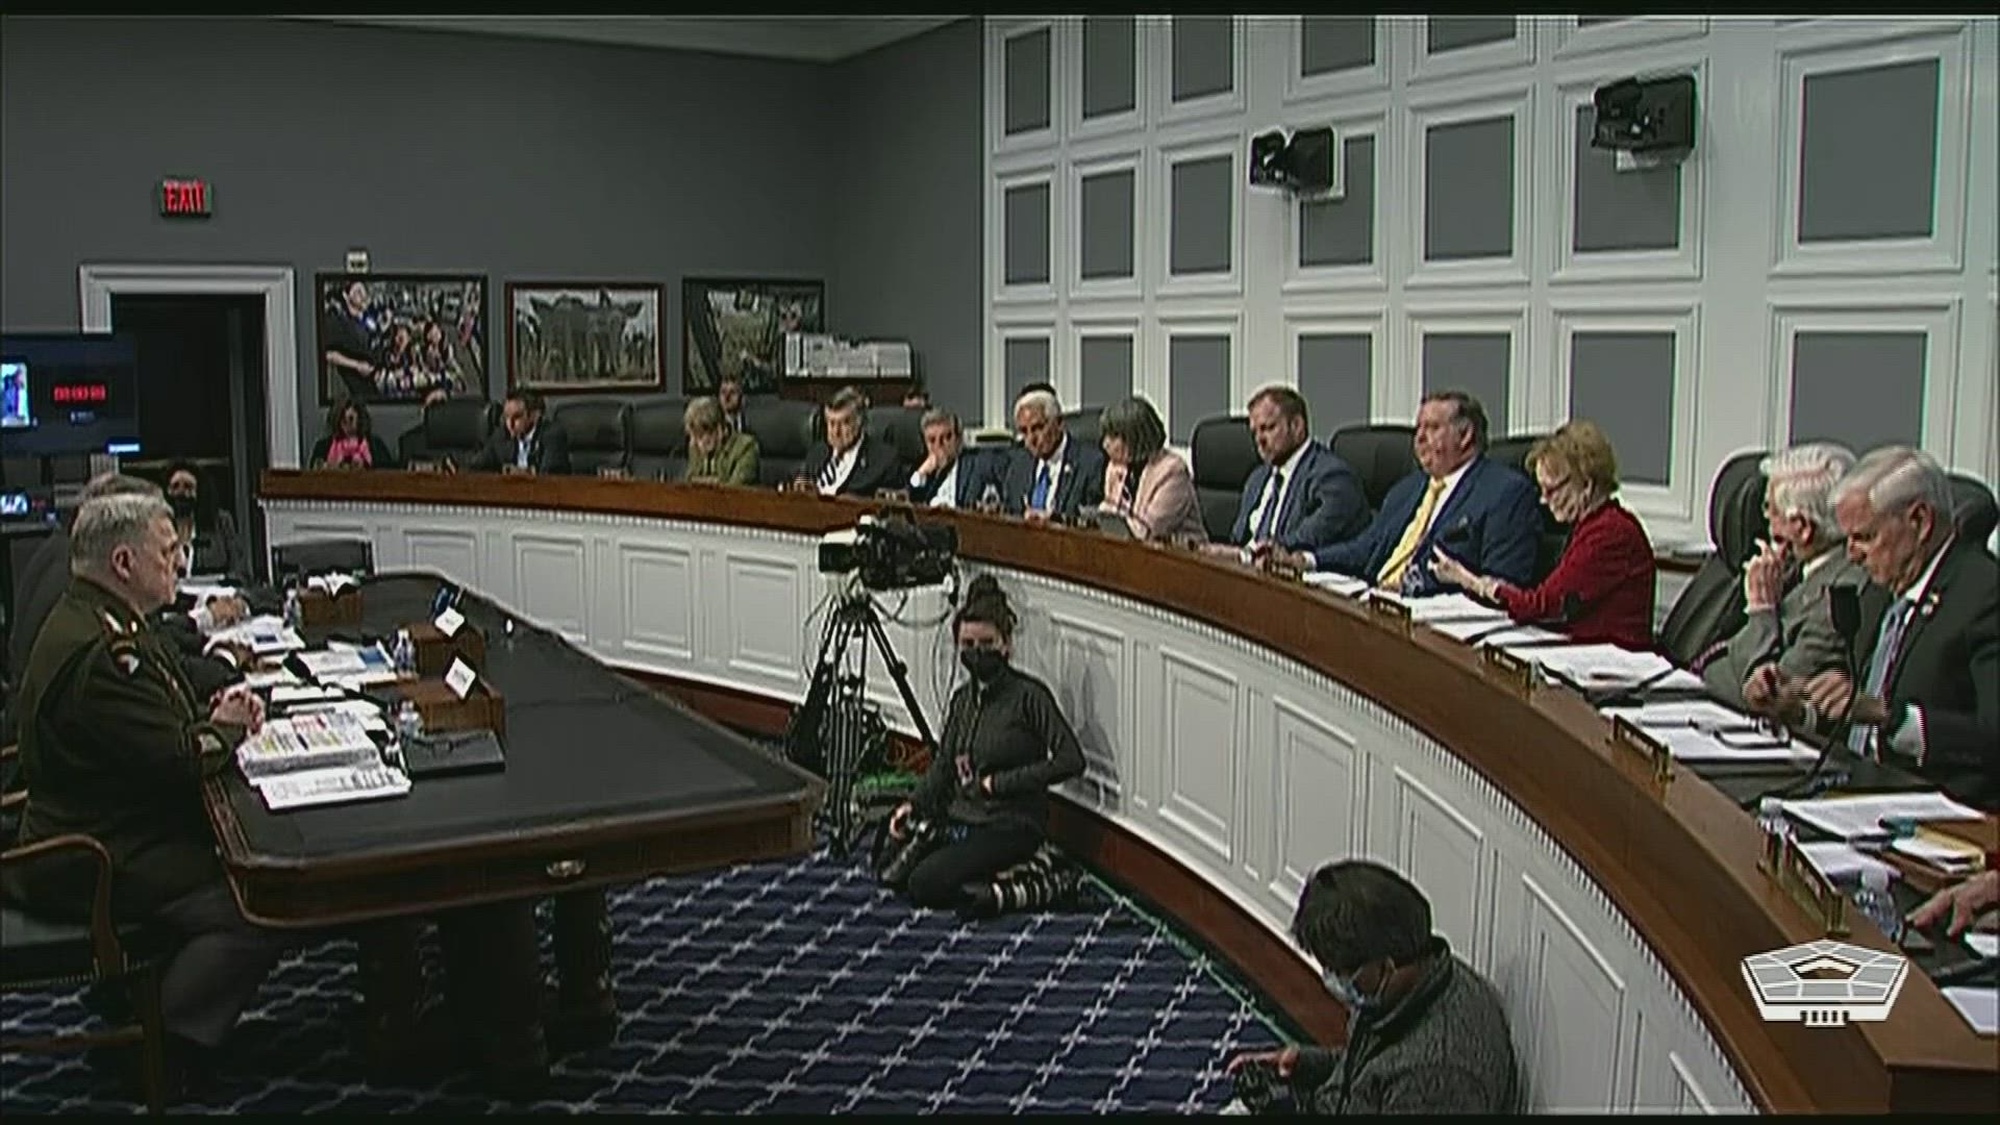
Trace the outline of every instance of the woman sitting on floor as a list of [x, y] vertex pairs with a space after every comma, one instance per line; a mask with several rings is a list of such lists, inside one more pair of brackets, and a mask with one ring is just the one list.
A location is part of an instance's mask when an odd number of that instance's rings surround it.
[[[1083, 774], [1085, 763], [1080, 744], [1046, 683], [1009, 666], [1016, 617], [994, 578], [982, 574], [970, 583], [953, 624], [960, 659], [971, 678], [954, 691], [948, 704], [939, 749], [912, 799], [894, 810], [888, 828], [899, 842], [919, 830], [936, 841], [910, 871], [905, 888], [916, 905], [927, 908], [973, 910], [979, 905], [979, 886], [999, 873], [1034, 856], [1046, 838], [1049, 787]], [[912, 825], [912, 816], [922, 817], [929, 830]]]

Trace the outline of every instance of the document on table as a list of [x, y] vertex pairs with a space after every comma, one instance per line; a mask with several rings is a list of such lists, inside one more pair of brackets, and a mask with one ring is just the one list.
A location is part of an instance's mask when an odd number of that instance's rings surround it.
[[1993, 1036], [2000, 1032], [2000, 988], [1945, 987], [1941, 993], [1977, 1033], [1984, 1036]]
[[1844, 841], [1799, 843], [1797, 849], [1811, 865], [1831, 882], [1859, 881], [1865, 871], [1883, 870], [1891, 881], [1901, 878], [1900, 873], [1894, 866], [1861, 852]]
[[320, 590], [330, 597], [339, 595], [344, 589], [359, 585], [358, 580], [350, 574], [336, 572], [313, 576], [307, 579], [306, 585], [309, 590]]
[[1369, 587], [1369, 582], [1365, 579], [1328, 571], [1311, 571], [1303, 574], [1303, 579], [1308, 585], [1331, 592], [1344, 597], [1353, 597], [1366, 591]]
[[1415, 598], [1408, 598], [1385, 591], [1375, 591], [1369, 596], [1403, 605], [1408, 609], [1411, 620], [1422, 623], [1475, 620], [1497, 623], [1507, 620], [1506, 611], [1479, 602], [1463, 594], [1454, 593]]
[[1526, 650], [1520, 655], [1550, 674], [1586, 689], [1632, 687], [1645, 682], [1649, 687], [1665, 690], [1702, 688], [1702, 679], [1687, 670], [1675, 668], [1666, 658], [1654, 653], [1636, 652], [1610, 644], [1599, 643], [1541, 647]]
[[1983, 863], [1983, 854], [1977, 846], [1942, 834], [1921, 829], [1915, 836], [1897, 838], [1890, 846], [1892, 850], [1950, 875], [1968, 875], [1976, 873]]
[[256, 616], [212, 635], [208, 642], [209, 646], [225, 643], [240, 644], [249, 648], [255, 655], [273, 655], [277, 653], [302, 650], [307, 646], [297, 632], [285, 626], [282, 618], [272, 615]]
[[1940, 792], [1917, 792], [1847, 796], [1785, 801], [1783, 807], [1787, 814], [1840, 840], [1882, 836], [1887, 834], [1881, 823], [1885, 818], [1902, 818], [1922, 822], [1976, 820], [1982, 816], [1978, 811], [1950, 799]]
[[1562, 643], [1567, 639], [1564, 635], [1535, 625], [1519, 624], [1507, 624], [1505, 617], [1455, 619], [1427, 622], [1430, 628], [1467, 643], [1496, 646], [1553, 644]]
[[237, 762], [245, 778], [255, 785], [283, 773], [328, 768], [353, 768], [379, 764], [379, 753], [362, 720], [351, 712], [325, 711], [268, 720], [257, 735], [247, 738], [237, 749]]
[[1963, 941], [1975, 954], [1982, 958], [1991, 958], [2000, 955], [2000, 933], [1986, 932], [1968, 932], [1963, 935]]
[[1812, 762], [1818, 754], [1811, 746], [1779, 737], [1751, 719], [1710, 700], [1668, 700], [1639, 705], [1605, 708], [1600, 711], [1608, 718], [1625, 720], [1668, 747], [1675, 760], [1695, 762]]
[[379, 765], [365, 767], [314, 769], [273, 777], [257, 787], [268, 808], [273, 811], [330, 804], [347, 803], [408, 794], [412, 782], [404, 772]]
[[364, 677], [374, 673], [386, 673], [393, 678], [394, 666], [378, 644], [365, 647], [330, 646], [322, 651], [301, 653], [299, 658], [312, 678], [322, 682], [348, 678]]

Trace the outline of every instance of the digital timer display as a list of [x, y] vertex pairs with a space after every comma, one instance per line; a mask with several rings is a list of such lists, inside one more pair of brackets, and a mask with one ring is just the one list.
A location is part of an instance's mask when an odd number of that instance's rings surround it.
[[51, 387], [52, 403], [59, 405], [92, 405], [107, 403], [109, 396], [108, 385], [101, 383], [82, 383], [80, 384], [58, 384]]
[[169, 217], [196, 217], [207, 216], [210, 212], [210, 196], [209, 187], [205, 181], [197, 179], [166, 179], [161, 182], [159, 196], [162, 215]]

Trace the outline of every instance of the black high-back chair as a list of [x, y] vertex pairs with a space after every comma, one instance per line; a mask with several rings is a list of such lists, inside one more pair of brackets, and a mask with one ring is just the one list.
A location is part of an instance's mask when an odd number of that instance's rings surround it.
[[1244, 488], [1260, 461], [1247, 415], [1222, 415], [1205, 418], [1196, 424], [1190, 438], [1191, 471], [1205, 529], [1211, 541], [1228, 543], [1241, 504]]
[[626, 470], [630, 457], [630, 423], [631, 407], [625, 403], [608, 399], [591, 399], [567, 402], [551, 411], [554, 422], [563, 428], [567, 436], [570, 454], [571, 472], [578, 475], [595, 475], [604, 469]]
[[[1567, 544], [1568, 531], [1545, 506], [1540, 506], [1542, 527], [1538, 542], [1536, 581], [1543, 579], [1553, 570]], [[1519, 434], [1490, 441], [1485, 455], [1496, 463], [1506, 465], [1534, 481], [1534, 475], [1527, 465], [1527, 458], [1534, 445], [1546, 435], [1540, 434]]]
[[1950, 481], [1953, 499], [1953, 519], [1960, 537], [1983, 546], [2000, 522], [2000, 505], [1997, 505], [1993, 491], [1977, 478], [1961, 474], [1951, 474]]
[[1093, 449], [1100, 448], [1102, 434], [1101, 427], [1101, 417], [1104, 407], [1100, 405], [1080, 407], [1062, 415], [1061, 419], [1070, 440]]
[[1368, 424], [1344, 427], [1333, 434], [1328, 443], [1331, 450], [1350, 466], [1357, 475], [1371, 510], [1379, 511], [1388, 492], [1399, 480], [1420, 468], [1413, 447], [1415, 430], [1412, 426], [1391, 424]]
[[922, 429], [924, 410], [895, 406], [872, 406], [867, 412], [864, 430], [871, 438], [884, 442], [896, 450], [899, 458], [904, 465], [912, 469], [922, 463], [926, 453]]
[[634, 478], [653, 480], [677, 481], [684, 475], [689, 459], [689, 445], [685, 427], [685, 417], [688, 400], [683, 398], [649, 399], [632, 406], [629, 417], [631, 448], [629, 471]]
[[399, 436], [397, 453], [401, 463], [407, 465], [414, 461], [436, 461], [448, 458], [458, 462], [468, 461], [483, 449], [491, 433], [499, 424], [500, 404], [477, 398], [449, 398], [425, 406], [418, 422]]
[[1764, 479], [1758, 467], [1766, 453], [1760, 450], [1733, 455], [1719, 470], [1709, 497], [1709, 531], [1716, 548], [1675, 601], [1656, 639], [1662, 653], [1684, 668], [1719, 641], [1726, 639], [1742, 627], [1746, 618], [1741, 582], [1742, 569], [1753, 551], [1757, 539], [1768, 536], [1768, 525], [1763, 516]]
[[322, 538], [301, 540], [273, 545], [271, 572], [273, 584], [282, 587], [293, 577], [306, 577], [335, 572], [364, 576], [373, 575], [372, 542], [357, 538]]
[[763, 397], [746, 399], [744, 410], [744, 429], [759, 441], [759, 475], [761, 484], [774, 487], [793, 480], [802, 469], [813, 437], [818, 409], [811, 402]]

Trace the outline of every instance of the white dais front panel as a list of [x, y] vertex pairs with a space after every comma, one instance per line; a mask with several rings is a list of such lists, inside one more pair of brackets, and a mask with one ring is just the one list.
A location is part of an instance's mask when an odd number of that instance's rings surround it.
[[[1533, 1109], [1544, 1111], [1744, 1112], [1754, 1103], [1672, 978], [1604, 895], [1548, 836], [1461, 760], [1347, 686], [1207, 625], [1077, 584], [980, 565], [1000, 579], [1020, 616], [1014, 664], [1048, 683], [1085, 746], [1088, 774], [1065, 790], [1193, 872], [1283, 938], [1301, 884], [1322, 862], [1364, 856], [1394, 865], [1423, 890], [1454, 949], [1502, 990]], [[384, 571], [405, 565], [441, 570], [541, 625], [585, 632], [582, 648], [615, 664], [796, 703], [804, 694], [819, 632], [805, 621], [830, 585], [816, 570], [817, 537], [660, 520], [486, 509], [286, 502], [266, 505], [272, 543], [366, 527]], [[944, 604], [934, 591], [883, 600], [900, 619], [887, 625], [934, 731], [955, 672]], [[869, 685], [894, 730], [913, 733], [894, 688], [875, 667]]]

